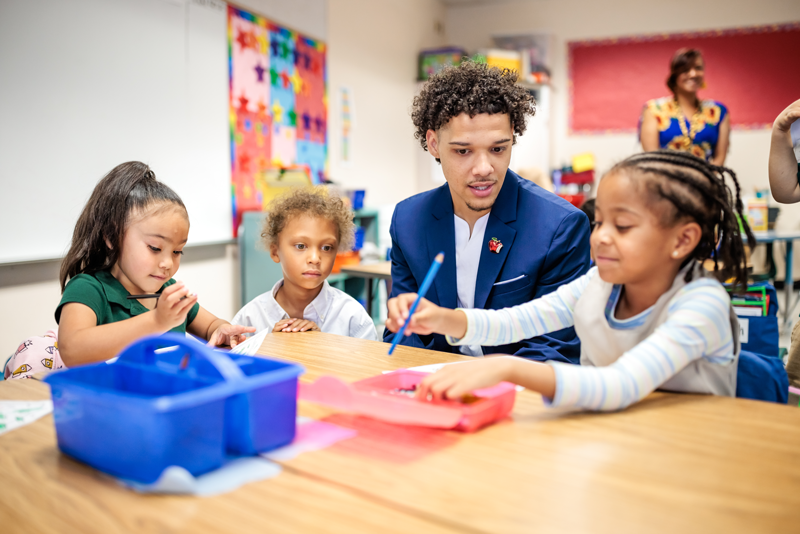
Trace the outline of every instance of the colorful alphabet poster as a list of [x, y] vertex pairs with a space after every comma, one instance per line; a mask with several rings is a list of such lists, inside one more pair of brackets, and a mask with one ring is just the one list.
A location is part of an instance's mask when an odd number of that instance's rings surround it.
[[305, 169], [312, 183], [323, 183], [327, 164], [327, 122], [326, 45], [259, 16], [229, 5], [228, 10], [228, 29], [232, 190], [234, 235], [236, 236], [242, 212], [261, 210], [276, 192], [275, 181], [288, 169]]

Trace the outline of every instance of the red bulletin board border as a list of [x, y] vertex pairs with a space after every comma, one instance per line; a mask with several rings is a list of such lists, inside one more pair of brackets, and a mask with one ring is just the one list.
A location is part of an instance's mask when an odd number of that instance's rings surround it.
[[[770, 128], [775, 117], [790, 103], [800, 97], [800, 71], [796, 54], [800, 48], [800, 22], [681, 33], [645, 35], [568, 42], [569, 134], [636, 133], [642, 108], [647, 100], [670, 95], [666, 83], [669, 61], [676, 50], [684, 46], [700, 48], [706, 60], [706, 77], [708, 88], [701, 91], [700, 96], [721, 101], [730, 110], [732, 128], [741, 130]], [[645, 61], [641, 56], [648, 54], [653, 58]]]

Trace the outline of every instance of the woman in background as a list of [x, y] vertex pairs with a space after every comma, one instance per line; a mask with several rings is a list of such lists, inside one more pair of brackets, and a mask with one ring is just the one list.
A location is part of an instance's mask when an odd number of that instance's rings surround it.
[[640, 122], [640, 140], [644, 151], [652, 151], [664, 148], [688, 152], [713, 164], [720, 166], [724, 164], [729, 145], [730, 125], [728, 110], [722, 103], [712, 100], [701, 100], [696, 93], [705, 87], [704, 74], [704, 60], [699, 50], [683, 48], [677, 51], [671, 61], [667, 85], [672, 93], [672, 97], [664, 97], [648, 101], [644, 108]]

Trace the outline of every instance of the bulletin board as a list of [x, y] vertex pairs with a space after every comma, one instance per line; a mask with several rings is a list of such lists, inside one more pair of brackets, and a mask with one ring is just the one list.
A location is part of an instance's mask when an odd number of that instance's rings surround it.
[[690, 33], [638, 36], [568, 43], [570, 100], [569, 127], [570, 134], [593, 134], [637, 131], [639, 118], [647, 100], [670, 95], [666, 83], [671, 59], [676, 50], [683, 47], [698, 48], [704, 56], [706, 87], [699, 94], [700, 98], [720, 101], [728, 107], [733, 129], [754, 129], [769, 128], [777, 115], [800, 95], [800, 72], [798, 54], [800, 47], [800, 22], [789, 24], [751, 27]]
[[324, 43], [278, 25], [260, 16], [232, 6], [228, 6], [229, 93], [233, 216], [233, 231], [236, 236], [242, 212], [260, 210], [272, 198], [270, 180], [287, 168], [302, 168], [309, 174], [312, 183], [324, 183], [327, 160], [327, 124], [326, 47]]

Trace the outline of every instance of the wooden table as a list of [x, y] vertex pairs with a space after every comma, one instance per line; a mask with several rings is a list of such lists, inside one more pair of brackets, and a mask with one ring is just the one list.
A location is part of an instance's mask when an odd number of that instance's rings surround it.
[[[48, 415], [31, 424], [0, 435], [0, 530], [3, 534], [68, 533], [82, 534], [133, 533], [230, 533], [364, 532], [394, 532], [400, 534], [411, 532], [451, 533], [455, 531], [430, 520], [388, 505], [365, 494], [351, 491], [336, 484], [327, 484], [287, 469], [275, 478], [248, 484], [232, 492], [217, 497], [206, 497], [141, 495], [120, 486], [112, 479], [60, 453], [57, 449], [52, 415]], [[37, 380], [15, 380], [0, 383], [0, 400], [35, 400], [50, 398], [49, 387]]]
[[374, 296], [373, 285], [373, 280], [389, 280], [389, 286], [387, 290], [387, 294], [391, 292], [391, 261], [383, 261], [383, 262], [361, 265], [362, 264], [346, 266], [341, 267], [341, 273], [351, 276], [366, 279], [366, 308], [368, 315], [372, 316], [373, 294]]
[[[520, 391], [511, 419], [471, 434], [388, 425], [301, 402], [301, 414], [357, 429], [360, 435], [324, 450], [305, 454], [284, 464], [289, 471], [362, 494], [417, 516], [465, 532], [610, 532], [797, 532], [800, 525], [800, 409], [755, 401], [708, 396], [655, 393], [631, 408], [618, 413], [559, 413], [545, 408], [539, 395]], [[314, 333], [307, 336], [279, 334], [266, 336], [260, 354], [288, 357], [306, 367], [305, 381], [329, 373], [350, 381], [374, 375], [381, 371], [441, 361], [458, 361], [470, 358], [399, 346], [392, 357], [386, 356], [386, 344]]]
[[[796, 532], [800, 519], [800, 414], [798, 408], [727, 398], [656, 393], [630, 409], [614, 414], [567, 414], [545, 409], [539, 396], [525, 391], [519, 393], [512, 418], [473, 434], [394, 426], [301, 402], [299, 413], [356, 429], [359, 436], [282, 463], [284, 470], [277, 478], [252, 483], [227, 494], [209, 498], [139, 495], [57, 452], [51, 415], [0, 436], [0, 532], [47, 532], [405, 532]], [[386, 344], [312, 332], [268, 335], [260, 352], [300, 362], [306, 367], [305, 381], [330, 373], [347, 380], [366, 378], [385, 370], [468, 358], [401, 346], [389, 358]], [[35, 400], [49, 397], [48, 387], [36, 380], [0, 383], [0, 399]]]

